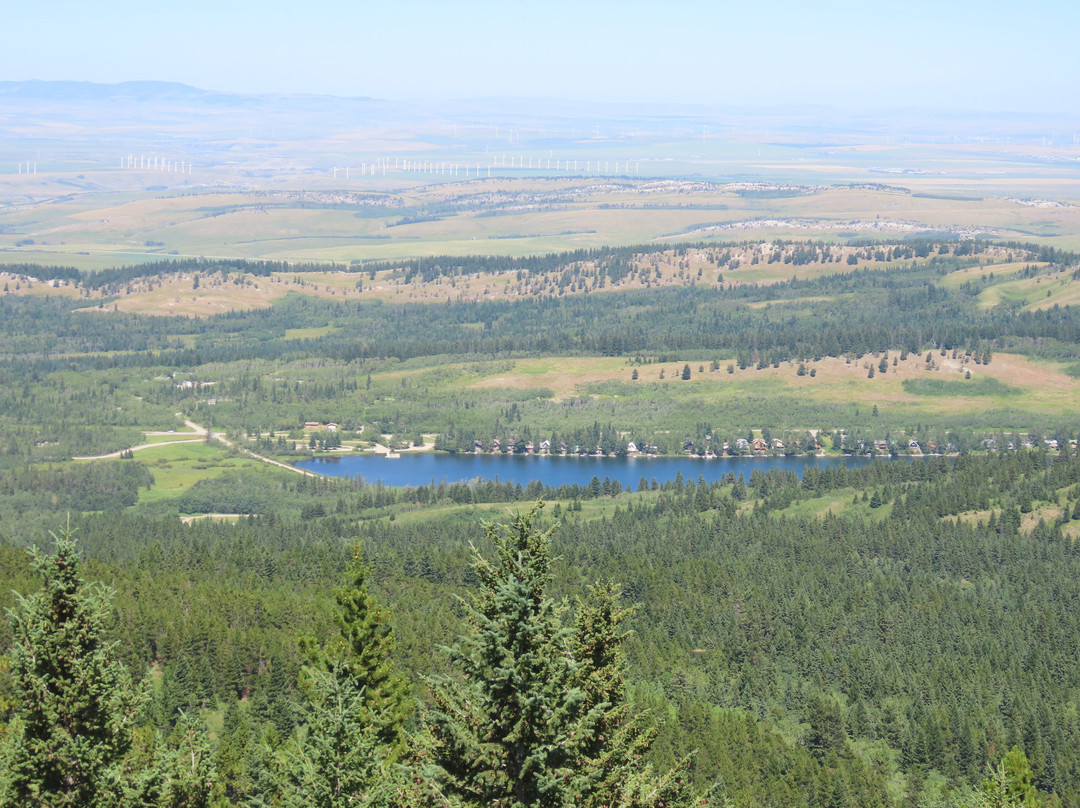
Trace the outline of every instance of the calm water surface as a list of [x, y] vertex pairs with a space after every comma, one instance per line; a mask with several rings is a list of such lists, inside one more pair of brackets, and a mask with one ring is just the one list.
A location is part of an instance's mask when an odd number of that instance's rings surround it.
[[861, 457], [767, 457], [706, 459], [685, 457], [598, 457], [468, 454], [406, 453], [394, 459], [368, 454], [314, 459], [298, 462], [297, 466], [323, 475], [362, 479], [369, 483], [381, 482], [390, 486], [416, 486], [442, 482], [460, 482], [478, 479], [496, 479], [526, 485], [535, 479], [550, 487], [573, 484], [587, 485], [594, 476], [618, 481], [625, 487], [636, 488], [641, 478], [663, 482], [673, 480], [680, 471], [684, 479], [696, 481], [701, 474], [709, 482], [719, 480], [730, 472], [748, 477], [755, 470], [788, 469], [801, 476], [807, 467], [823, 468], [832, 466], [859, 467], [876, 462], [896, 462], [892, 460]]

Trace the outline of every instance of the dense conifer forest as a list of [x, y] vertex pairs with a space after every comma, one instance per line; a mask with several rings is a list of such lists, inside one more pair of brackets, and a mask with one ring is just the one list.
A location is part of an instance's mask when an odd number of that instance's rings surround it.
[[[1077, 799], [1080, 727], [1073, 708], [1080, 687], [1077, 553], [1068, 529], [1080, 474], [1080, 458], [1031, 452], [932, 464], [896, 464], [810, 475], [801, 482], [779, 473], [725, 485], [669, 484], [654, 492], [618, 495], [611, 516], [587, 520], [562, 507], [551, 541], [553, 609], [565, 600], [580, 619], [594, 581], [618, 583], [625, 627], [625, 696], [635, 711], [647, 708], [657, 734], [647, 757], [658, 772], [685, 768], [685, 787], [739, 805], [870, 805], [964, 803], [1010, 747], [1023, 749], [1039, 791], [1068, 805]], [[117, 590], [107, 633], [129, 672], [149, 673], [151, 688], [137, 723], [178, 744], [191, 716], [205, 716], [216, 787], [234, 803], [265, 795], [259, 754], [276, 749], [312, 717], [304, 666], [313, 650], [358, 620], [334, 621], [334, 587], [359, 539], [371, 571], [359, 580], [393, 610], [381, 615], [398, 639], [387, 652], [419, 710], [403, 726], [418, 733], [423, 713], [441, 703], [428, 689], [460, 669], [436, 650], [470, 625], [458, 601], [487, 580], [470, 562], [472, 544], [489, 556], [476, 511], [409, 523], [360, 521], [351, 515], [375, 493], [328, 484], [345, 502], [337, 514], [300, 520], [266, 515], [231, 524], [191, 524], [132, 517], [120, 511], [73, 520], [87, 574]], [[853, 489], [880, 497], [885, 518], [802, 518], [784, 513], [785, 502]], [[39, 585], [22, 550], [4, 549], [5, 580], [26, 593]], [[1065, 503], [1059, 518], [1025, 526], [1023, 510], [1030, 499]]]

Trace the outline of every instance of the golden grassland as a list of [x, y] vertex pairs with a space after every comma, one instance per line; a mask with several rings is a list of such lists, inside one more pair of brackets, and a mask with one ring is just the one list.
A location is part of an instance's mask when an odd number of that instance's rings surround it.
[[[898, 355], [889, 356], [887, 373], [877, 371], [881, 357], [868, 355], [859, 360], [828, 358], [806, 363], [807, 373], [799, 377], [797, 363], [787, 362], [775, 367], [726, 370], [735, 357], [719, 357], [720, 370], [710, 371], [711, 357], [688, 356], [660, 364], [632, 365], [626, 359], [609, 357], [556, 357], [508, 360], [495, 363], [440, 365], [439, 369], [408, 369], [377, 374], [377, 379], [394, 387], [407, 378], [412, 384], [430, 389], [439, 387], [452, 394], [454, 390], [532, 390], [557, 402], [580, 395], [600, 399], [611, 395], [655, 397], [659, 400], [689, 400], [701, 405], [703, 411], [724, 407], [724, 403], [750, 397], [797, 396], [803, 401], [827, 404], [857, 403], [864, 407], [901, 408], [913, 418], [933, 419], [998, 410], [1023, 411], [1053, 416], [1068, 415], [1080, 409], [1080, 381], [1063, 372], [1060, 365], [1013, 354], [995, 354], [989, 365], [976, 365], [972, 359], [933, 352], [930, 364], [924, 354], [912, 354], [901, 362]], [[940, 395], [919, 395], [905, 391], [904, 381], [923, 379], [954, 381], [960, 386]], [[1003, 392], [987, 393], [976, 386], [982, 378], [1001, 382]], [[617, 393], [599, 393], [607, 382], [621, 383]], [[680, 374], [685, 363], [691, 365], [691, 379], [683, 380]], [[972, 383], [971, 394], [963, 393], [964, 383]], [[869, 367], [875, 368], [874, 378], [869, 378]], [[638, 380], [631, 379], [636, 368]]]
[[288, 293], [287, 289], [264, 278], [258, 278], [235, 284], [230, 281], [202, 282], [194, 289], [194, 275], [176, 275], [150, 281], [133, 282], [119, 297], [109, 300], [107, 306], [99, 302], [105, 298], [103, 293], [92, 294], [90, 298], [100, 300], [85, 306], [86, 311], [116, 311], [141, 314], [189, 316], [208, 316], [235, 310], [265, 308]]
[[[810, 187], [793, 196], [743, 196], [732, 186], [657, 180], [499, 178], [422, 186], [408, 180], [359, 182], [319, 190], [320, 194], [378, 193], [394, 200], [400, 207], [373, 208], [346, 204], [315, 204], [316, 192], [270, 193], [196, 189], [134, 193], [82, 193], [0, 210], [0, 259], [10, 262], [31, 261], [69, 264], [88, 269], [177, 256], [339, 262], [451, 254], [525, 255], [582, 248], [700, 238], [724, 241], [764, 238], [842, 240], [852, 234], [872, 238], [888, 237], [887, 223], [979, 231], [989, 237], [1037, 242], [1080, 249], [1080, 205], [1049, 202], [1075, 192], [1071, 185], [1052, 176], [1028, 178], [997, 177], [994, 184], [956, 177], [864, 177], [860, 182], [903, 182], [904, 188]], [[423, 214], [434, 204], [433, 219], [394, 226], [402, 217]], [[512, 204], [492, 202], [508, 194]], [[741, 225], [768, 219], [773, 224]], [[739, 229], [707, 229], [737, 224]]]
[[[119, 288], [91, 290], [60, 282], [43, 282], [0, 273], [7, 294], [54, 294], [85, 297], [87, 309], [106, 309], [132, 313], [206, 316], [230, 311], [267, 307], [291, 292], [340, 300], [376, 300], [388, 303], [440, 303], [451, 301], [508, 300], [677, 286], [736, 287], [747, 284], [766, 285], [869, 268], [882, 270], [933, 260], [933, 256], [919, 260], [877, 261], [860, 256], [854, 266], [846, 262], [858, 249], [840, 244], [830, 245], [831, 260], [798, 266], [780, 261], [768, 261], [775, 248], [769, 243], [754, 243], [733, 248], [693, 247], [681, 252], [669, 246], [638, 254], [631, 264], [635, 271], [615, 281], [606, 278], [601, 286], [595, 277], [581, 278], [572, 286], [559, 285], [562, 268], [549, 273], [521, 275], [515, 268], [484, 274], [439, 277], [429, 282], [408, 281], [404, 271], [394, 268], [371, 271], [358, 267], [308, 272], [279, 271], [267, 276], [196, 272], [136, 279]], [[1010, 299], [1033, 309], [1080, 301], [1080, 285], [1066, 272], [1032, 278], [1013, 278], [1029, 264], [1017, 260], [1017, 250], [992, 245], [977, 257], [981, 265], [953, 272], [940, 282], [953, 288], [969, 282], [993, 282], [981, 293], [980, 302], [986, 309]], [[589, 261], [580, 264], [586, 275], [594, 267]], [[751, 304], [758, 309], [781, 301]], [[818, 297], [803, 302], [827, 299]]]
[[0, 271], [0, 294], [22, 296], [30, 295], [66, 297], [78, 297], [81, 293], [79, 287], [70, 283], [62, 281], [40, 281], [33, 279], [28, 279], [13, 273]]

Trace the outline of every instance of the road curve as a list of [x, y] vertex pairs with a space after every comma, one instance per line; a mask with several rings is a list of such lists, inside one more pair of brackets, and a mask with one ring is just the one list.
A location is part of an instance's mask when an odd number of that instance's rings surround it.
[[[203, 442], [209, 437], [254, 459], [305, 476], [320, 478], [322, 475], [275, 460], [256, 453], [242, 446], [238, 446], [231, 441], [221, 432], [212, 433], [206, 428], [188, 419], [184, 419], [184, 423], [197, 437], [143, 444], [138, 446], [101, 455], [72, 457], [76, 461], [102, 460], [121, 457], [126, 452], [134, 452], [157, 447], [179, 444]], [[148, 432], [144, 435], [158, 435], [171, 433]], [[192, 433], [177, 433], [179, 436]]]

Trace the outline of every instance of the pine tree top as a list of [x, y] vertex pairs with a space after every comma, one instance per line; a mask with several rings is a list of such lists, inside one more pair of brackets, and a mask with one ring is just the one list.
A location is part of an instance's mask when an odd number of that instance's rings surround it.
[[105, 624], [112, 594], [106, 587], [88, 585], [82, 580], [75, 540], [69, 528], [53, 535], [55, 548], [51, 556], [32, 551], [33, 565], [43, 579], [41, 590], [17, 599], [16, 607], [9, 611], [13, 634], [11, 668], [19, 698], [11, 731], [5, 740], [4, 757], [7, 764], [0, 805], [55, 806], [105, 804], [118, 793], [121, 761], [131, 745], [133, 721], [141, 700], [112, 644], [105, 639]]

